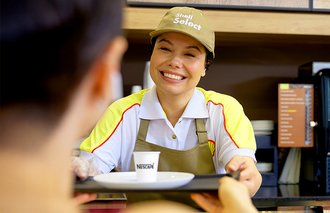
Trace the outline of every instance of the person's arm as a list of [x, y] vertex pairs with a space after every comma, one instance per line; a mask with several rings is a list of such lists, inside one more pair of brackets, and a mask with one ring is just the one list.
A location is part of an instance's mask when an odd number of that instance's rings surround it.
[[89, 176], [93, 176], [103, 173], [98, 168], [94, 162], [92, 158], [87, 160], [84, 159], [80, 157], [73, 157], [72, 160], [72, 169], [77, 178], [82, 179], [82, 180], [88, 178]]
[[106, 111], [97, 123], [89, 135], [80, 145], [80, 154], [78, 158], [77, 157], [73, 159], [73, 171], [76, 175], [82, 179], [86, 178], [88, 176], [93, 176], [104, 173], [108, 173], [120, 164], [119, 160], [126, 156], [122, 156], [122, 144], [124, 140], [129, 141], [129, 140], [122, 138], [122, 134], [124, 134], [122, 121], [124, 119], [118, 108], [118, 104], [114, 103], [110, 105]]
[[[224, 166], [227, 173], [239, 170], [241, 173], [240, 181], [244, 182], [247, 186], [249, 190], [250, 196], [253, 196], [259, 188], [261, 184], [261, 176], [255, 165], [255, 159], [256, 143], [253, 128], [250, 121], [244, 112], [242, 105], [235, 99], [229, 96], [222, 95], [218, 98], [221, 99], [221, 107], [216, 107], [215, 110], [211, 110], [214, 114], [210, 115], [213, 123], [216, 137], [215, 139], [217, 148], [218, 163], [222, 163], [217, 167]], [[216, 172], [224, 172], [219, 170]], [[218, 113], [221, 116], [217, 116]]]
[[250, 197], [248, 189], [243, 183], [239, 182], [232, 178], [228, 177], [224, 177], [219, 180], [219, 184], [218, 197], [213, 196], [209, 194], [192, 194], [191, 197], [196, 203], [206, 211], [210, 213], [254, 213], [258, 212], [254, 206]]
[[97, 196], [97, 193], [74, 193], [73, 199], [76, 204], [76, 205], [80, 205], [88, 202], [96, 200]]
[[251, 197], [257, 192], [261, 185], [262, 179], [262, 177], [260, 173], [257, 169], [253, 158], [235, 155], [229, 162], [226, 166], [226, 171], [229, 172], [240, 171], [240, 182], [244, 183], [247, 187], [250, 195]]

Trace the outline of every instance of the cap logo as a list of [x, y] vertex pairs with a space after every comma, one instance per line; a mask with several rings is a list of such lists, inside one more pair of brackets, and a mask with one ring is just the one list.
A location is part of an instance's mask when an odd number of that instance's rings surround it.
[[193, 15], [189, 15], [180, 13], [177, 13], [173, 21], [174, 24], [180, 24], [185, 25], [191, 27], [192, 27], [197, 30], [201, 30], [201, 25], [197, 24], [196, 24], [191, 21], [193, 17]]

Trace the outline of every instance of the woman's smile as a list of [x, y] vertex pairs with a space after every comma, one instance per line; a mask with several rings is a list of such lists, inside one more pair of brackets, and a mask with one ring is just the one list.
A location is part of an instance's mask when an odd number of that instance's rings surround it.
[[164, 77], [169, 78], [175, 80], [182, 80], [186, 78], [186, 77], [176, 74], [166, 72], [162, 71], [160, 72]]

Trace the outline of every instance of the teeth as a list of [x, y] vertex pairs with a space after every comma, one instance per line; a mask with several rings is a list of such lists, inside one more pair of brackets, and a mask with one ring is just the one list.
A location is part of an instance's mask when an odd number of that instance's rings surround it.
[[178, 80], [182, 80], [184, 78], [182, 76], [174, 75], [175, 74], [164, 73], [164, 76], [172, 79]]

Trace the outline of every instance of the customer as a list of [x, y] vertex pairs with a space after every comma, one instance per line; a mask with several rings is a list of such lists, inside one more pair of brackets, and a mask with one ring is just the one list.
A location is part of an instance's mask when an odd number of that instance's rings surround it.
[[[110, 105], [105, 113], [89, 136], [81, 145], [82, 154], [80, 159], [76, 159], [75, 168], [77, 174], [81, 177], [103, 173], [107, 173], [113, 170], [122, 171], [128, 171], [133, 169], [132, 158], [133, 151], [147, 151], [154, 150], [161, 151], [159, 169], [163, 171], [182, 171], [196, 174], [223, 173], [241, 170], [241, 181], [245, 183], [251, 196], [255, 194], [261, 183], [261, 176], [255, 165], [255, 156], [256, 144], [251, 123], [244, 113], [242, 106], [233, 97], [196, 87], [215, 57], [214, 48], [215, 44], [214, 33], [210, 28], [205, 17], [200, 10], [187, 7], [174, 7], [167, 12], [156, 29], [150, 33], [153, 49], [150, 61], [150, 72], [155, 85], [152, 89], [148, 89], [123, 98]], [[94, 173], [88, 173], [88, 167]]]
[[[243, 184], [229, 177], [224, 177], [219, 180], [220, 187], [217, 195], [219, 198], [206, 194], [193, 194], [192, 199], [200, 205], [206, 212], [213, 213], [254, 213], [258, 212], [252, 203], [251, 199], [250, 199], [247, 187]], [[136, 213], [155, 212], [159, 213], [176, 212], [193, 212], [197, 209], [192, 209], [178, 203], [166, 201], [149, 201], [147, 202], [141, 202], [130, 206], [123, 212], [128, 213]]]
[[[0, 166], [2, 173], [0, 179], [0, 212], [78, 212], [77, 206], [72, 197], [72, 189], [71, 152], [76, 142], [92, 128], [111, 100], [111, 75], [119, 70], [121, 58], [127, 46], [127, 42], [121, 35], [122, 0], [77, 0], [73, 1], [63, 0], [2, 0], [0, 9], [1, 35], [1, 46], [0, 133]], [[83, 194], [77, 198], [77, 202], [95, 199], [94, 195]]]
[[253, 213], [258, 211], [254, 206], [251, 199], [250, 199], [247, 187], [242, 183], [236, 181], [234, 178], [224, 177], [219, 180], [219, 188], [217, 197], [212, 196], [208, 194], [192, 194], [192, 199], [200, 206], [206, 211], [210, 213]]

